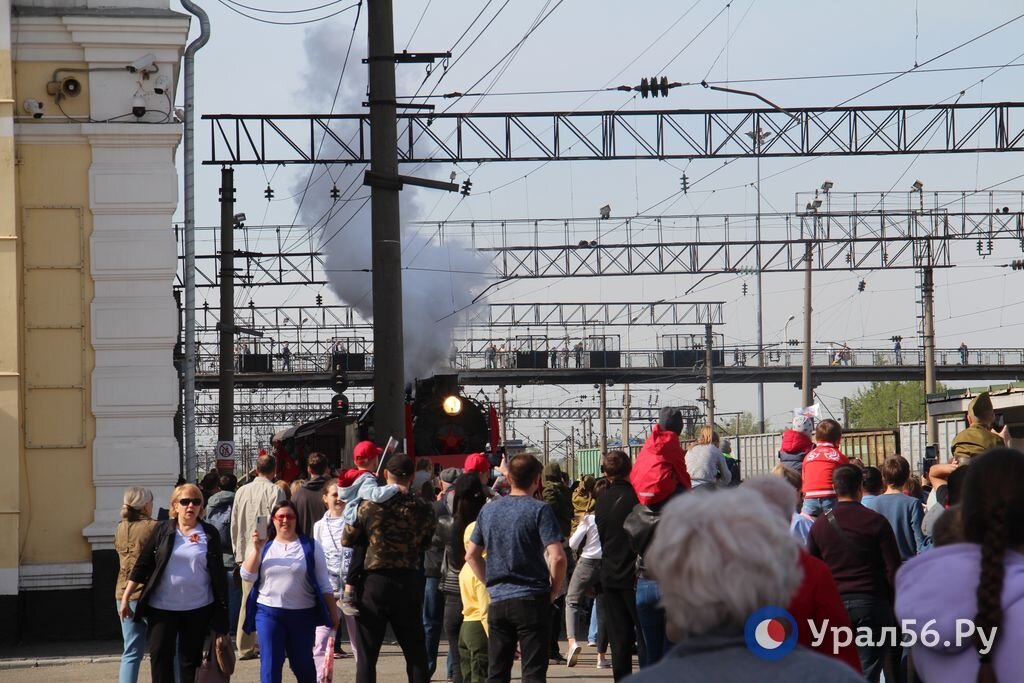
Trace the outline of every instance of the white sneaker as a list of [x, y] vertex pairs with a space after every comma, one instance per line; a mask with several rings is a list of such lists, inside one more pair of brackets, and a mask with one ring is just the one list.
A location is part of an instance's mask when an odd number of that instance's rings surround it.
[[579, 655], [582, 649], [582, 647], [577, 643], [572, 646], [569, 651], [567, 657], [566, 666], [570, 668], [575, 666], [578, 660]]

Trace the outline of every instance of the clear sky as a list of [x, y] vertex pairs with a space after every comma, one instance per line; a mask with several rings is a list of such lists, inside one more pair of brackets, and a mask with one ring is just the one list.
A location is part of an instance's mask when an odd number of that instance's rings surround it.
[[[452, 63], [427, 77], [422, 65], [399, 66], [399, 95], [487, 91], [488, 96], [430, 100], [440, 111], [558, 111], [759, 106], [750, 98], [707, 91], [698, 85], [675, 88], [666, 99], [642, 99], [634, 93], [594, 91], [657, 75], [681, 82], [717, 81], [757, 92], [783, 107], [832, 106], [853, 98], [851, 104], [917, 104], [1016, 101], [1024, 83], [1024, 17], [933, 61], [927, 61], [1016, 18], [1021, 9], [1013, 3], [907, 2], [812, 3], [757, 0], [622, 3], [603, 0], [395, 0], [395, 46], [401, 51], [453, 51]], [[614, 218], [639, 214], [751, 213], [757, 209], [757, 167], [753, 158], [733, 161], [680, 161], [436, 164], [415, 170], [419, 175], [473, 180], [471, 197], [427, 191], [406, 196], [403, 217], [431, 220], [592, 217], [607, 203]], [[200, 0], [212, 17], [212, 40], [197, 56], [197, 113], [329, 112], [350, 40], [355, 36], [335, 112], [358, 112], [365, 97], [366, 6], [352, 8], [326, 20], [299, 26], [268, 25], [240, 16], [220, 0]], [[1020, 156], [1006, 153], [763, 160], [760, 169], [763, 211], [791, 211], [796, 204], [795, 193], [811, 191], [829, 178], [838, 192], [888, 193], [888, 202], [905, 205], [912, 182], [922, 180], [926, 191], [975, 191], [999, 186], [1000, 202], [1020, 211], [1023, 187]], [[972, 243], [954, 249], [956, 268], [937, 272], [936, 313], [937, 346], [951, 348], [965, 341], [971, 348], [1019, 346], [1023, 317], [1014, 280], [1024, 275], [1000, 266], [1021, 257], [1020, 246], [1001, 241], [991, 256], [981, 257]], [[847, 341], [853, 348], [890, 348], [889, 336], [901, 333], [907, 350], [919, 347], [917, 275], [912, 271], [815, 274], [814, 339]], [[724, 336], [728, 344], [753, 344], [755, 337], [754, 277], [721, 275], [707, 279], [683, 296], [700, 278], [684, 276], [530, 281], [497, 289], [491, 301], [725, 300]], [[236, 171], [239, 205], [252, 223], [297, 224], [289, 239], [302, 240], [304, 223], [323, 199], [308, 198], [300, 210], [293, 196], [307, 184], [309, 169], [244, 167]], [[797, 336], [802, 324], [802, 274], [765, 274], [763, 299], [765, 343], [780, 341], [790, 315], [789, 337]], [[205, 167], [198, 172], [197, 223], [210, 226], [218, 220], [217, 169]], [[769, 384], [765, 417], [779, 425], [800, 400], [797, 388]], [[755, 411], [752, 387], [724, 385], [717, 389], [718, 411]], [[239, 301], [311, 303], [315, 292], [239, 291]], [[555, 404], [568, 398], [561, 389], [526, 388], [513, 392], [519, 404]], [[309, 13], [275, 14], [241, 10], [272, 21], [296, 21], [330, 14], [351, 4], [347, 1]], [[655, 348], [657, 332], [641, 328], [621, 333], [623, 348]], [[818, 396], [838, 415], [839, 397], [854, 393], [856, 385], [823, 385]], [[245, 5], [282, 11], [314, 7], [321, 2], [246, 0]], [[657, 401], [693, 401], [697, 386], [660, 387]], [[210, 148], [207, 128], [199, 121], [197, 147], [201, 160]], [[907, 74], [872, 90], [916, 62], [927, 69], [959, 69]], [[340, 189], [358, 172], [334, 170]], [[689, 194], [678, 194], [682, 172], [691, 180]], [[521, 423], [520, 429], [539, 436], [539, 424]], [[356, 185], [346, 196], [360, 198], [368, 191]], [[276, 199], [267, 203], [262, 192], [270, 183]], [[567, 389], [570, 395], [595, 393], [588, 387]], [[361, 217], [349, 232], [368, 229]], [[513, 50], [542, 16], [544, 20]]]

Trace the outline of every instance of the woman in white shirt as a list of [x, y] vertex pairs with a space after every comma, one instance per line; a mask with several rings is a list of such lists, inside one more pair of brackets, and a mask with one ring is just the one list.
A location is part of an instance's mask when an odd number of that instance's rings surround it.
[[[589, 592], [595, 591], [599, 584], [601, 569], [602, 550], [594, 513], [590, 512], [584, 516], [569, 540], [570, 548], [581, 553], [569, 584], [566, 600], [566, 630], [569, 647], [567, 666], [573, 668], [576, 664], [582, 647], [577, 643], [576, 636], [582, 598]], [[608, 480], [603, 478], [596, 482], [593, 492], [595, 500], [610, 486]], [[598, 647], [598, 667], [603, 668], [604, 654], [606, 647]]]
[[336, 604], [322, 547], [312, 539], [297, 532], [297, 516], [294, 504], [286, 500], [275, 505], [271, 513], [273, 525], [268, 531], [269, 540], [260, 537], [260, 529], [253, 531], [253, 547], [240, 569], [241, 578], [254, 584], [246, 605], [244, 633], [256, 632], [260, 648], [261, 683], [281, 683], [285, 656], [298, 683], [315, 683], [317, 675], [313, 655], [316, 627], [323, 625], [337, 630], [338, 622]]
[[[120, 614], [122, 619], [147, 620], [152, 678], [153, 683], [172, 683], [176, 680], [174, 662], [177, 649], [180, 681], [193, 681], [201, 661], [204, 640], [209, 633], [224, 634], [228, 631], [227, 585], [219, 534], [213, 526], [201, 521], [204, 506], [202, 491], [193, 484], [184, 484], [174, 489], [171, 499], [171, 519], [158, 525], [144, 546], [127, 582], [121, 601]], [[139, 585], [143, 587], [135, 610], [130, 606], [130, 597]]]
[[[343, 514], [346, 502], [339, 497], [337, 481], [330, 481], [325, 485], [323, 498], [326, 508], [324, 516], [313, 525], [313, 538], [324, 551], [331, 591], [337, 596], [343, 589], [344, 577], [347, 573], [353, 549], [344, 547], [341, 540], [344, 527]], [[323, 659], [332, 654], [325, 651], [330, 632], [326, 626], [317, 627], [314, 649], [314, 659], [317, 670], [318, 681], [322, 677]], [[355, 640], [352, 636], [357, 630], [354, 616], [342, 615], [346, 622], [354, 655], [359, 659]], [[339, 656], [349, 656], [342, 651]]]

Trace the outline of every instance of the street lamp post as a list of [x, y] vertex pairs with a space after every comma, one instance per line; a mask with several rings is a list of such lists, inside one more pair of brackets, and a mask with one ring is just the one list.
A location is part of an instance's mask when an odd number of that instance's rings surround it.
[[[760, 158], [761, 144], [771, 136], [771, 132], [766, 132], [759, 127], [745, 133], [752, 140], [756, 157], [756, 187], [757, 203], [755, 225], [755, 238], [757, 243], [755, 252], [756, 274], [755, 284], [756, 300], [756, 335], [758, 367], [764, 367], [763, 326], [763, 314], [762, 309], [763, 301], [762, 288], [761, 223], [761, 167]], [[757, 385], [758, 427], [759, 432], [764, 432], [764, 384], [760, 380]]]

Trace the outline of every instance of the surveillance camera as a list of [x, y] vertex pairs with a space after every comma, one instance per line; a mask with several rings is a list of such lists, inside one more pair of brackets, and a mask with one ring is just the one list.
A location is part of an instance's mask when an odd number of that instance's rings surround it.
[[129, 72], [154, 72], [158, 70], [156, 63], [156, 55], [149, 53], [139, 58], [125, 67]]
[[136, 93], [132, 100], [132, 113], [135, 117], [140, 118], [144, 116], [147, 110], [144, 96], [140, 93]]
[[43, 117], [44, 106], [40, 101], [33, 99], [26, 99], [23, 104], [24, 109], [27, 113], [32, 115], [33, 118], [38, 119]]
[[154, 93], [163, 95], [171, 89], [171, 81], [169, 77], [165, 75], [161, 75], [156, 80], [154, 86]]

